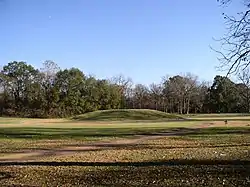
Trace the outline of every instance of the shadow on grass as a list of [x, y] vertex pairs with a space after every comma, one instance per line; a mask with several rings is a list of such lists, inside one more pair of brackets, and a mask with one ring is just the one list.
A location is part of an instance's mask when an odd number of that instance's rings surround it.
[[206, 128], [201, 128], [197, 129], [193, 128], [150, 128], [107, 128], [42, 128], [22, 127], [14, 128], [0, 128], [0, 138], [6, 138], [41, 139], [53, 139], [76, 138], [94, 138], [101, 137], [99, 138], [106, 137], [128, 137], [137, 135], [146, 136], [187, 136], [198, 135], [203, 136], [214, 135], [237, 134], [250, 134], [250, 127], [233, 127], [223, 128], [219, 127], [215, 128], [214, 127]]
[[0, 180], [7, 179], [12, 177], [10, 173], [8, 172], [0, 172]]
[[[250, 144], [248, 143], [237, 144], [219, 145], [209, 145], [187, 146], [157, 146], [157, 144], [137, 144], [133, 142], [127, 143], [128, 142], [124, 143], [97, 143], [78, 145], [80, 144], [63, 145], [56, 148], [25, 148], [14, 150], [9, 150], [0, 152], [2, 154], [10, 153], [11, 154], [15, 154], [24, 153], [28, 154], [32, 151], [39, 153], [39, 156], [55, 156], [64, 155], [83, 152], [91, 152], [103, 150], [136, 150], [154, 149], [161, 150], [169, 150], [173, 149], [177, 150], [201, 148], [203, 149], [208, 148], [224, 148], [245, 147], [250, 146]], [[27, 159], [37, 158], [37, 156], [30, 155], [27, 155]], [[0, 159], [0, 163], [2, 161], [6, 161], [6, 159]], [[68, 146], [68, 148], [64, 150], [64, 146]], [[77, 162], [75, 163], [72, 164], [82, 164]], [[60, 163], [58, 164], [62, 164], [64, 163]]]
[[[156, 161], [146, 162], [97, 162], [34, 162], [18, 163], [16, 162], [0, 163], [0, 166], [31, 166], [30, 169], [34, 166], [43, 166], [56, 167], [67, 166], [64, 168], [60, 168], [60, 173], [53, 169], [53, 172], [48, 172], [49, 168], [43, 169], [38, 173], [39, 177], [37, 185], [42, 186], [44, 180], [52, 186], [130, 186], [211, 186], [215, 187], [224, 186], [230, 187], [237, 186], [249, 186], [250, 182], [249, 178], [250, 170], [250, 161], [246, 160], [185, 160], [171, 160], [167, 161], [161, 160]], [[27, 173], [21, 169], [16, 171], [20, 174], [20, 173], [24, 172], [26, 179], [32, 180], [33, 178], [32, 174]], [[88, 170], [80, 167], [83, 166], [88, 166]], [[79, 167], [68, 168], [71, 166], [81, 166]]]
[[0, 162], [0, 166], [104, 166], [111, 167], [109, 166], [122, 167], [141, 167], [162, 166], [191, 166], [208, 165], [212, 165], [219, 166], [217, 165], [237, 166], [237, 165], [250, 167], [250, 160], [198, 160], [192, 159], [194, 160], [175, 160], [163, 161], [165, 160], [159, 161], [139, 162], [53, 162], [55, 161], [49, 162], [42, 162], [38, 161], [32, 162], [9, 162], [11, 161], [5, 162]]
[[[240, 144], [234, 144], [216, 145], [206, 145], [188, 146], [190, 145], [184, 146], [165, 146], [161, 144], [157, 146], [157, 144], [93, 144], [97, 147], [110, 148], [114, 148], [111, 150], [121, 150], [119, 149], [126, 150], [133, 150], [150, 149], [162, 149], [166, 150], [175, 149], [186, 149], [203, 148], [228, 148], [239, 147], [243, 147], [250, 146], [250, 143], [242, 143]], [[75, 146], [80, 146], [76, 144], [75, 144]]]
[[[81, 175], [73, 176], [69, 174], [63, 175], [63, 178], [67, 180], [68, 179], [72, 181], [78, 180], [80, 184], [90, 185], [117, 186], [211, 186], [215, 187], [220, 186], [249, 186], [249, 174], [250, 170], [249, 166], [237, 165], [214, 165], [215, 163], [211, 163], [208, 166], [206, 161], [203, 166], [199, 163], [191, 164], [182, 163], [178, 163], [175, 165], [169, 165], [165, 163], [161, 164], [150, 164], [146, 163], [143, 167], [120, 167], [116, 168], [112, 167], [105, 170], [101, 169], [85, 173]], [[130, 166], [128, 163], [126, 166]]]

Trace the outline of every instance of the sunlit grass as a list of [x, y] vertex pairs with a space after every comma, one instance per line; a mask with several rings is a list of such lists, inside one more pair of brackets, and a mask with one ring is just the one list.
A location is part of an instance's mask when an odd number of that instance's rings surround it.
[[[155, 186], [236, 186], [250, 186], [250, 128], [248, 124], [248, 117], [230, 116], [229, 124], [224, 124], [223, 120], [225, 116], [208, 117], [204, 116], [195, 121], [141, 121], [137, 122], [123, 121], [84, 121], [65, 119], [31, 119], [9, 118], [0, 118], [0, 158], [13, 158], [18, 159], [30, 155], [36, 156], [38, 150], [51, 150], [55, 154], [40, 156], [33, 162], [25, 162], [23, 166], [18, 166], [11, 162], [0, 166], [0, 184], [10, 186], [19, 184], [30, 186]], [[112, 145], [102, 145], [100, 149], [78, 151], [73, 149], [87, 144], [91, 145], [105, 141], [111, 142]], [[125, 143], [126, 141], [144, 137], [153, 137], [153, 141], [149, 139], [132, 144]], [[115, 140], [127, 140], [123, 143], [117, 144]], [[66, 154], [65, 147], [70, 151]]]
[[[224, 186], [249, 186], [249, 180], [250, 166], [242, 163], [250, 162], [250, 141], [248, 131], [243, 131], [246, 133], [238, 134], [239, 128], [231, 129], [231, 134], [219, 134], [224, 128], [210, 130], [214, 133], [209, 133], [205, 131], [198, 136], [189, 135], [164, 137], [156, 140], [150, 140], [131, 146], [119, 146], [108, 149], [92, 151], [78, 152], [67, 155], [62, 155], [54, 157], [46, 157], [40, 159], [41, 163], [48, 164], [47, 166], [39, 166], [39, 161], [37, 164], [24, 166], [0, 166], [0, 174], [7, 178], [0, 179], [0, 183], [7, 185], [18, 184], [40, 186], [129, 186], [143, 186], [147, 185], [152, 186], [211, 186], [215, 187]], [[89, 162], [89, 166], [80, 166], [83, 165], [88, 165]], [[92, 163], [97, 166], [91, 166]], [[60, 166], [52, 166], [57, 164]]]

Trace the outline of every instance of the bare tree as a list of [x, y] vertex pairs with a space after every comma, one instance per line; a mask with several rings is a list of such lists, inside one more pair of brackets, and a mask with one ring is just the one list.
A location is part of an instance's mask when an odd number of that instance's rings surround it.
[[245, 103], [248, 112], [250, 112], [250, 71], [248, 67], [247, 69], [246, 69], [238, 74], [238, 78], [241, 82], [242, 83], [238, 85], [238, 90], [241, 95], [242, 96], [244, 100], [244, 105]]
[[54, 101], [53, 94], [54, 85], [55, 81], [56, 74], [60, 69], [58, 65], [53, 61], [49, 60], [48, 60], [43, 63], [43, 67], [40, 70], [40, 80], [43, 92], [44, 92], [44, 100], [43, 104], [46, 112], [46, 115], [48, 115], [52, 112], [52, 108], [56, 108], [52, 105], [54, 105], [56, 104], [51, 101]]
[[188, 73], [184, 76], [185, 86], [185, 96], [183, 106], [184, 104], [184, 111], [186, 111], [186, 114], [189, 114], [190, 108], [190, 103], [191, 99], [195, 94], [197, 90], [197, 86], [198, 76], [196, 76], [190, 73]]
[[[176, 75], [176, 76], [171, 77], [165, 82], [164, 86], [165, 86], [164, 90], [164, 94], [167, 99], [167, 101], [169, 105], [171, 112], [178, 111], [178, 113], [182, 114], [185, 113], [184, 111], [185, 106], [184, 106], [186, 90], [186, 81], [184, 77], [180, 75]], [[175, 108], [176, 107], [178, 108]]]
[[190, 110], [190, 103], [193, 96], [194, 96], [197, 89], [197, 85], [198, 77], [190, 73], [188, 73], [181, 75], [177, 75], [169, 78], [169, 79], [165, 81], [164, 86], [163, 93], [166, 98], [167, 98], [168, 104], [169, 109], [173, 111], [170, 112], [178, 111], [181, 114], [186, 113], [188, 114]]
[[45, 60], [47, 61], [43, 62], [43, 67], [39, 70], [42, 72], [43, 76], [43, 77], [47, 82], [51, 83], [54, 79], [56, 74], [60, 69], [58, 65], [53, 61], [49, 60]]
[[163, 90], [163, 86], [160, 84], [151, 83], [149, 87], [150, 87], [150, 91], [154, 104], [154, 109], [158, 110], [163, 108], [161, 108], [162, 103], [163, 99], [162, 101], [163, 96], [162, 98], [163, 94], [162, 96]]
[[4, 81], [2, 73], [3, 68], [4, 67], [0, 66], [0, 93], [2, 93], [4, 89]]
[[148, 87], [142, 84], [136, 84], [134, 90], [134, 98], [137, 102], [136, 104], [138, 109], [148, 108], [149, 94], [149, 92]]
[[122, 102], [122, 106], [120, 107], [127, 107], [126, 99], [127, 97], [127, 99], [132, 97], [132, 90], [133, 82], [131, 78], [129, 77], [125, 77], [124, 75], [120, 74], [119, 75], [112, 77], [109, 81], [110, 83], [118, 85], [120, 87], [121, 97], [125, 97], [126, 98], [121, 98]]
[[[220, 67], [228, 71], [227, 75], [235, 73], [245, 69], [250, 63], [250, 37], [250, 0], [243, 0], [243, 7], [244, 7], [242, 12], [238, 12], [237, 15], [231, 16], [233, 15], [228, 15], [224, 12], [223, 15], [225, 20], [226, 28], [228, 32], [220, 39], [217, 41], [221, 42], [222, 48], [221, 50], [214, 50], [220, 54], [219, 60], [221, 64], [220, 63]], [[230, 6], [230, 4], [234, 0], [216, 0], [222, 5], [226, 6]]]
[[125, 92], [127, 88], [131, 88], [133, 84], [132, 79], [129, 77], [125, 77], [124, 75], [120, 74], [111, 78], [110, 82], [118, 85], [121, 86], [122, 90]]
[[170, 93], [168, 87], [169, 80], [171, 76], [167, 74], [167, 75], [161, 77], [161, 83], [160, 83], [162, 86], [162, 110], [166, 112], [174, 112], [174, 102], [173, 98], [172, 98]]

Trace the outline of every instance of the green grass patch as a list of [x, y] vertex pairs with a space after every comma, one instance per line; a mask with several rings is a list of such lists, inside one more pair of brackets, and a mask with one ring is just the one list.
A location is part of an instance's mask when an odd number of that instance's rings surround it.
[[181, 116], [186, 117], [188, 116], [193, 117], [202, 117], [200, 118], [205, 117], [242, 117], [246, 116], [245, 117], [249, 116], [250, 118], [250, 114], [248, 113], [213, 113], [209, 114], [185, 114]]
[[166, 113], [154, 110], [142, 109], [118, 109], [116, 110], [102, 110], [88, 113], [74, 117], [71, 119], [78, 120], [82, 120], [105, 121], [114, 121], [133, 120], [177, 120], [184, 119], [178, 115]]
[[181, 133], [181, 136], [193, 136], [223, 134], [250, 134], [250, 127], [219, 127], [201, 128], [197, 129], [192, 127], [192, 122], [187, 122], [183, 123], [165, 123], [139, 124], [135, 125], [134, 123], [129, 124], [115, 125], [102, 125], [90, 127], [91, 126], [86, 126], [70, 128], [64, 127], [65, 128], [48, 127], [50, 126], [44, 127], [0, 127], [0, 138], [21, 139], [82, 139], [100, 137], [125, 137], [137, 135], [153, 135], [159, 133]]
[[20, 119], [18, 118], [6, 118], [0, 117], [0, 125], [3, 124], [19, 124], [20, 123]]
[[195, 122], [160, 122], [156, 123], [123, 123], [101, 124], [83, 124], [77, 125], [64, 123], [52, 124], [47, 124], [41, 127], [39, 124], [35, 124], [32, 126], [22, 126], [20, 125], [13, 127], [4, 126], [0, 127], [0, 138], [23, 139], [81, 139], [101, 137], [125, 137], [137, 135], [152, 135], [152, 134], [170, 130], [173, 128], [187, 128], [197, 123]]
[[245, 121], [249, 121], [250, 119], [250, 114], [248, 113], [231, 113], [219, 114], [213, 113], [215, 114], [195, 114], [181, 115], [182, 117], [186, 119], [197, 120], [211, 120], [215, 121], [228, 120]]

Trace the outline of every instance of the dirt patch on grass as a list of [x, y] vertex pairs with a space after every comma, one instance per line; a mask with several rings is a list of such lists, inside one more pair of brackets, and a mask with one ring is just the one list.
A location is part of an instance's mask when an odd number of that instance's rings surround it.
[[[12, 158], [12, 160], [4, 161], [0, 162], [0, 186], [106, 186], [198, 186], [204, 186], [219, 187], [223, 186], [232, 187], [238, 186], [247, 187], [250, 185], [250, 137], [246, 134], [216, 134], [211, 136], [198, 134], [197, 130], [207, 131], [207, 129], [201, 129], [179, 130], [168, 132], [157, 133], [153, 135], [140, 135], [130, 138], [107, 141], [102, 141], [91, 143], [77, 143], [74, 145], [66, 145], [62, 143], [61, 147], [55, 148], [51, 148], [51, 150], [38, 150], [39, 155], [32, 151], [30, 155], [20, 154], [20, 158]], [[185, 136], [179, 133], [189, 133], [191, 132], [197, 133], [195, 136]]]
[[51, 156], [55, 156], [70, 155], [80, 151], [95, 151], [99, 150], [110, 149], [116, 146], [118, 147], [121, 146], [126, 146], [133, 145], [137, 143], [146, 139], [146, 137], [141, 137], [143, 138], [129, 139], [119, 140], [107, 142], [100, 142], [87, 144], [83, 144], [67, 146], [63, 146], [59, 148], [47, 149], [42, 149], [32, 150], [26, 151], [28, 150], [21, 151], [18, 153], [6, 154], [2, 156], [0, 156], [0, 161], [27, 161], [38, 160], [45, 157]]
[[122, 139], [107, 141], [102, 141], [90, 143], [73, 145], [61, 146], [57, 148], [47, 149], [39, 149], [39, 148], [35, 150], [20, 150], [19, 153], [14, 153], [12, 154], [10, 153], [0, 157], [0, 161], [25, 161], [38, 160], [43, 157], [48, 156], [54, 156], [67, 155], [72, 154], [78, 151], [93, 151], [107, 149], [111, 149], [114, 147], [123, 147], [135, 145], [142, 142], [149, 140], [151, 140], [161, 138], [167, 136], [172, 136], [179, 135], [187, 133], [187, 131], [182, 131], [158, 133], [150, 135], [137, 135], [131, 138]]
[[[64, 152], [55, 157], [46, 157], [40, 161], [22, 162], [21, 163], [9, 162], [1, 165], [0, 170], [0, 182], [1, 186], [15, 186], [19, 185], [28, 186], [198, 186], [209, 186], [216, 187], [225, 186], [229, 187], [242, 186], [247, 187], [250, 183], [249, 146], [250, 140], [248, 135], [234, 134], [225, 134], [208, 137], [171, 136], [145, 141], [144, 136], [134, 138], [133, 142], [127, 142], [127, 139], [122, 140], [102, 142], [105, 147], [109, 146], [109, 149], [102, 149], [95, 151], [89, 151], [74, 150], [69, 154], [63, 155]], [[142, 142], [136, 142], [137, 138], [142, 138]], [[100, 141], [98, 145], [94, 145], [101, 147]], [[68, 149], [72, 146], [63, 148]]]
[[[113, 149], [114, 147], [119, 148], [131, 147], [146, 141], [151, 140], [159, 139], [165, 137], [177, 136], [194, 135], [205, 135], [210, 133], [201, 131], [201, 129], [207, 129], [210, 127], [225, 127], [225, 123], [224, 125], [223, 122], [211, 122], [207, 123], [201, 123], [201, 124], [191, 128], [183, 128], [167, 129], [163, 132], [156, 132], [151, 134], [139, 135], [135, 135], [128, 138], [113, 139], [109, 141], [100, 141], [92, 142], [88, 143], [80, 142], [76, 144], [68, 144], [66, 145], [62, 143], [58, 146], [56, 141], [48, 141], [48, 148], [41, 140], [40, 144], [44, 147], [42, 149], [38, 147], [38, 148], [30, 150], [25, 149], [21, 149], [17, 152], [13, 153], [4, 154], [4, 156], [0, 156], [0, 161], [28, 161], [37, 160], [41, 159], [45, 157], [52, 156], [71, 155], [77, 152], [94, 151], [100, 150]], [[227, 127], [239, 127], [248, 124], [244, 122], [236, 122], [231, 124], [229, 123]], [[233, 131], [227, 132], [222, 129], [219, 133], [220, 134], [235, 133]], [[237, 130], [236, 133], [242, 133], [242, 131]], [[213, 130], [212, 134], [218, 133], [214, 131]], [[248, 131], [245, 133], [249, 133]]]

